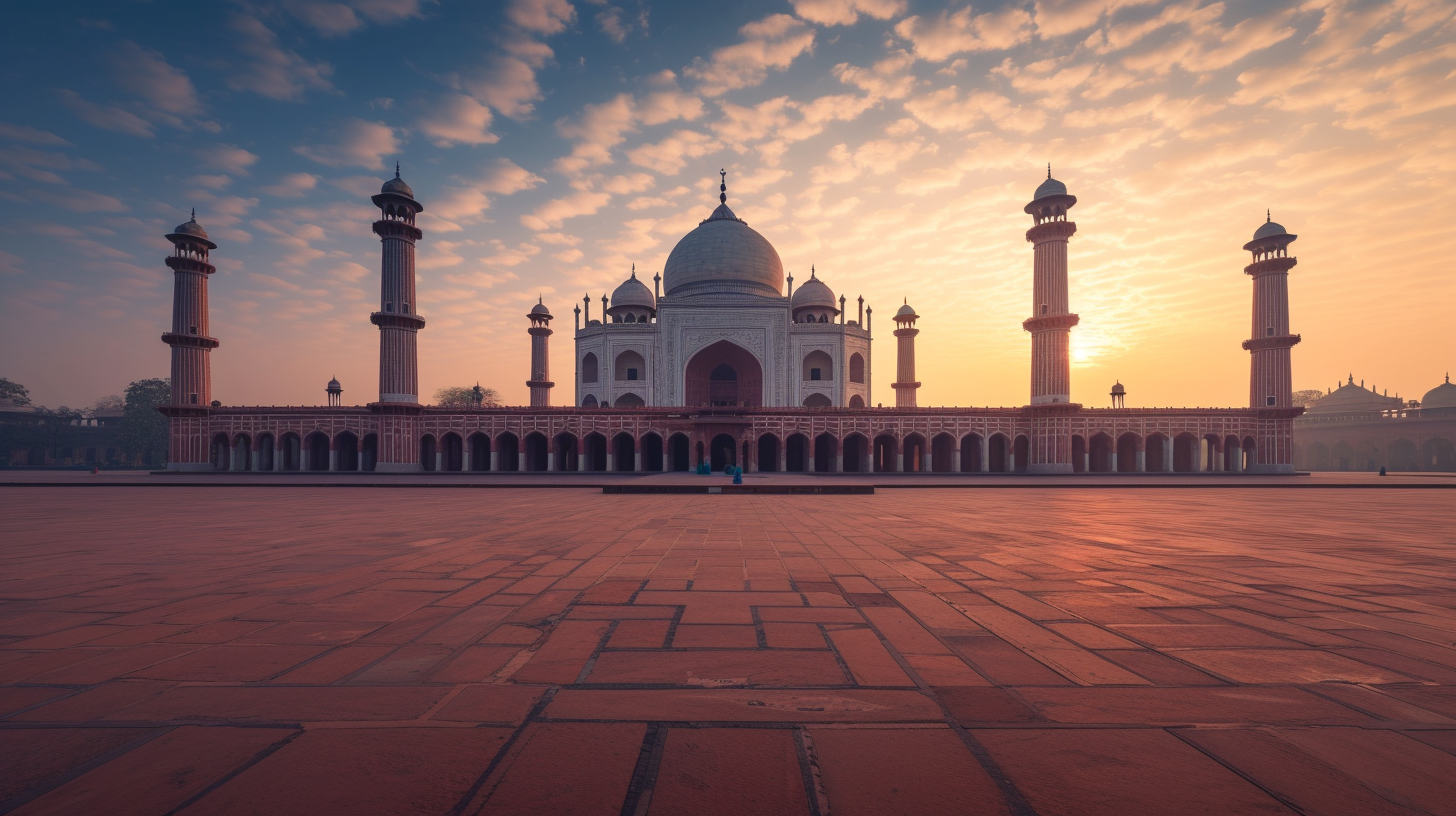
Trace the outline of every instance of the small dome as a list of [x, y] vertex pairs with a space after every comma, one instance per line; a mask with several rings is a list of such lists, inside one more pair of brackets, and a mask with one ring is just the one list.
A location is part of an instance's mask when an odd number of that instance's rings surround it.
[[196, 221], [194, 213], [191, 219], [187, 222], [176, 227], [173, 233], [178, 234], [189, 235], [201, 238], [205, 240], [209, 238], [208, 233]]
[[1268, 220], [1265, 224], [1261, 225], [1254, 234], [1253, 239], [1258, 240], [1269, 237], [1288, 234], [1286, 229], [1279, 223]]
[[385, 182], [381, 189], [381, 193], [387, 194], [391, 193], [403, 195], [413, 199], [413, 192], [409, 185], [400, 178], [396, 177]]
[[898, 318], [903, 316], [918, 317], [913, 307], [909, 307], [908, 302], [898, 309], [895, 316]]
[[327, 390], [332, 391], [341, 390], [341, 385], [336, 378], [331, 378], [327, 385]]
[[1446, 381], [1427, 392], [1424, 396], [1420, 404], [1422, 410], [1442, 408], [1456, 408], [1456, 386], [1451, 383], [1447, 374]]
[[538, 303], [532, 307], [529, 313], [531, 315], [545, 315], [550, 317], [549, 310], [539, 298]]
[[1353, 382], [1353, 374], [1346, 383], [1341, 385], [1333, 391], [1322, 397], [1306, 409], [1306, 414], [1314, 416], [1325, 415], [1370, 414], [1401, 407], [1401, 401], [1394, 397], [1386, 397]]
[[1112, 394], [1125, 394], [1125, 387], [1118, 381], [1112, 386], [1111, 391]]
[[643, 307], [655, 310], [655, 299], [652, 292], [643, 282], [636, 278], [634, 266], [631, 276], [614, 290], [611, 296], [611, 308], [624, 307]]
[[837, 314], [839, 310], [833, 293], [827, 285], [817, 278], [816, 272], [811, 270], [811, 277], [794, 291], [791, 302], [791, 307], [795, 310], [803, 308], [825, 308]]
[[1065, 184], [1053, 178], [1049, 174], [1047, 179], [1042, 182], [1036, 189], [1032, 200], [1037, 200], [1052, 196], [1058, 196], [1069, 195]]

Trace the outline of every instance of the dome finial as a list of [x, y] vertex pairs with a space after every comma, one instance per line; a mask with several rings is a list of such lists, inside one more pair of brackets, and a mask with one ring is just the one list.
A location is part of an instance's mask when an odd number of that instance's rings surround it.
[[1271, 219], [1271, 209], [1266, 209], [1266, 223], [1270, 223]]
[[196, 217], [195, 208], [194, 206], [191, 210], [190, 222], [195, 223], [196, 221]]
[[720, 204], [726, 204], [726, 169], [720, 169]]
[[398, 179], [400, 178], [400, 164], [397, 160], [396, 165], [396, 173], [395, 178]]
[[631, 274], [631, 279], [635, 279], [635, 263], [636, 262], [632, 263]]
[[1047, 168], [1047, 178], [1051, 180], [1051, 165], [1052, 164], [1048, 163]]

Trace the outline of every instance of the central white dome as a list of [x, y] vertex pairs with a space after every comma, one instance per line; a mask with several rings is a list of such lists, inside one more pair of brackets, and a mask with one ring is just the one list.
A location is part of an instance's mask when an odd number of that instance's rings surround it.
[[669, 255], [663, 273], [664, 295], [676, 296], [717, 293], [730, 293], [780, 297], [784, 286], [784, 273], [781, 261], [774, 247], [762, 236], [736, 217], [726, 204], [722, 204], [704, 221], [680, 240]]

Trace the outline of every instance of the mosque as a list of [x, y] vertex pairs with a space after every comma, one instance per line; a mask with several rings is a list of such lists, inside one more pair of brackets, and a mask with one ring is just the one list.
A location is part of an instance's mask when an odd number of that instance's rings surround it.
[[194, 217], [165, 237], [176, 247], [166, 263], [175, 272], [173, 326], [162, 338], [172, 351], [171, 384], [169, 469], [185, 471], [686, 471], [705, 461], [715, 469], [734, 463], [748, 471], [997, 473], [1294, 472], [1291, 429], [1302, 408], [1292, 405], [1290, 348], [1301, 340], [1289, 327], [1287, 277], [1296, 260], [1287, 249], [1297, 237], [1269, 220], [1244, 244], [1253, 290], [1249, 405], [1218, 409], [1126, 409], [1120, 383], [1111, 389], [1112, 408], [1091, 408], [1072, 400], [1068, 340], [1079, 320], [1068, 299], [1068, 248], [1077, 226], [1068, 216], [1078, 199], [1048, 173], [1023, 209], [1033, 222], [1024, 237], [1032, 246], [1033, 303], [1023, 327], [1031, 336], [1030, 391], [1025, 405], [986, 409], [917, 407], [915, 357], [918, 315], [907, 301], [894, 312], [895, 406], [871, 408], [873, 310], [857, 299], [853, 312], [814, 271], [795, 288], [772, 244], [727, 207], [726, 173], [722, 173], [718, 207], [677, 243], [650, 289], [634, 270], [593, 317], [590, 296], [573, 310], [575, 359], [570, 407], [555, 407], [548, 363], [553, 314], [541, 301], [526, 314], [531, 347], [530, 406], [455, 408], [421, 405], [418, 394], [417, 340], [427, 321], [416, 311], [414, 249], [424, 235], [414, 222], [424, 207], [397, 170], [372, 199], [380, 214], [371, 227], [382, 243], [380, 306], [369, 318], [380, 330], [378, 399], [363, 405], [344, 406], [338, 381], [328, 383], [328, 405], [315, 407], [228, 407], [211, 399], [210, 355], [221, 343], [209, 334], [207, 287], [214, 244]]

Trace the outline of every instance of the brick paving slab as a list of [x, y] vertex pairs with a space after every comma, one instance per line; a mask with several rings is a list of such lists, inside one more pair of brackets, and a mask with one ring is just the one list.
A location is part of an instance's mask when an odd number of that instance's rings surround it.
[[1313, 490], [1195, 489], [1127, 490], [1068, 482], [1066, 491], [996, 479], [995, 493], [924, 487], [862, 496], [607, 496], [588, 488], [457, 490], [311, 489], [304, 480], [255, 480], [260, 491], [198, 476], [146, 491], [91, 486], [73, 475], [64, 490], [0, 486], [7, 531], [0, 567], [0, 813], [515, 813], [1090, 814], [1279, 813], [1440, 814], [1456, 807], [1456, 507], [1431, 490], [1332, 490], [1441, 480], [1299, 479]]

